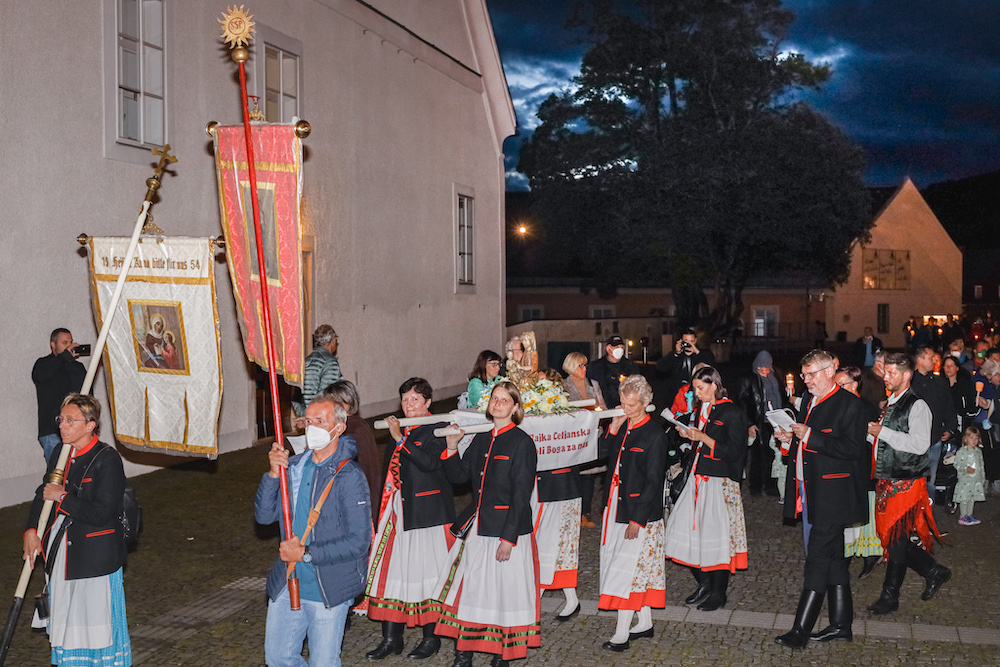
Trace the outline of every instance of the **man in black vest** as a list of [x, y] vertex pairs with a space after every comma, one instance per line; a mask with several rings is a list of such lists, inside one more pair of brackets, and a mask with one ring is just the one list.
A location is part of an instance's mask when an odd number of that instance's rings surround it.
[[844, 553], [844, 529], [846, 525], [866, 521], [868, 514], [867, 489], [870, 476], [869, 452], [865, 438], [865, 405], [861, 399], [838, 386], [834, 379], [836, 372], [833, 358], [826, 351], [814, 350], [802, 358], [802, 377], [812, 398], [800, 405], [798, 418], [791, 431], [776, 429], [776, 438], [789, 447], [789, 474], [786, 479], [784, 511], [786, 518], [794, 519], [801, 507], [806, 546], [804, 582], [792, 630], [776, 638], [777, 643], [794, 648], [803, 648], [808, 642], [825, 596], [829, 598], [830, 626], [811, 637], [819, 641], [852, 640], [853, 605], [850, 590], [849, 562]]
[[607, 340], [606, 349], [606, 354], [602, 357], [587, 364], [587, 379], [597, 381], [608, 408], [614, 408], [620, 406], [619, 383], [626, 377], [640, 373], [638, 366], [629, 359], [625, 358], [625, 341], [618, 335], [613, 335]]
[[[930, 553], [933, 539], [940, 537], [930, 506], [925, 478], [929, 471], [929, 457], [927, 453], [932, 441], [932, 413], [926, 402], [917, 397], [910, 388], [913, 371], [909, 358], [904, 354], [887, 354], [885, 361], [885, 383], [889, 396], [886, 410], [879, 422], [868, 424], [868, 433], [874, 440], [875, 452], [876, 504], [876, 524], [887, 558], [886, 574], [881, 597], [868, 608], [875, 615], [888, 614], [898, 609], [899, 592], [908, 566], [926, 579], [926, 587], [920, 599], [930, 600], [951, 576], [951, 570], [937, 563]], [[910, 539], [913, 532], [919, 537], [920, 547]]]

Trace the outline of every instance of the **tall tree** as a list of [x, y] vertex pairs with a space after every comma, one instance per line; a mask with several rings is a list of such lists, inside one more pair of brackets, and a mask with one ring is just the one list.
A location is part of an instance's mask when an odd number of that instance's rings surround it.
[[[782, 54], [781, 42], [794, 17], [776, 0], [593, 0], [576, 5], [569, 25], [583, 32], [590, 44], [572, 92], [550, 97], [537, 112], [542, 123], [521, 149], [519, 169], [528, 176], [539, 217], [548, 221], [549, 254], [561, 252], [570, 268], [586, 274], [603, 293], [627, 282], [670, 282], [682, 326], [700, 321], [717, 332], [729, 328], [742, 312], [742, 290], [751, 278], [779, 267], [808, 269], [832, 284], [847, 277], [850, 243], [866, 234], [871, 221], [861, 151], [825, 119], [801, 103], [790, 102], [796, 89], [815, 88], [829, 78], [829, 68], [811, 64], [799, 54]], [[703, 294], [709, 284], [717, 289], [716, 308], [706, 316]]]

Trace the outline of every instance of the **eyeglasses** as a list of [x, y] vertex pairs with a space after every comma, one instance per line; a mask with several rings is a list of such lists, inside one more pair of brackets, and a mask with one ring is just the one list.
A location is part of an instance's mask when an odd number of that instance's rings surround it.
[[496, 360], [492, 361], [490, 361], [485, 365], [490, 366], [494, 366], [498, 367], [500, 366], [500, 362]]
[[832, 368], [832, 365], [827, 365], [810, 372], [800, 373], [799, 377], [804, 380], [807, 380], [813, 377], [822, 371], [827, 369]]
[[64, 424], [71, 425], [74, 423], [85, 423], [90, 420], [84, 419], [78, 419], [66, 418], [59, 416], [55, 417], [55, 422], [57, 425]]

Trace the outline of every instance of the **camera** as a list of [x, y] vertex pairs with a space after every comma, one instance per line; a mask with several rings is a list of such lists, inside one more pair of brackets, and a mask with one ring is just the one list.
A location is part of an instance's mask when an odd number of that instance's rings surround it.
[[691, 344], [687, 341], [682, 341], [681, 345], [681, 349], [683, 350], [687, 350], [691, 348]]
[[90, 356], [92, 352], [92, 348], [91, 344], [78, 344], [74, 349], [74, 350], [78, 356]]

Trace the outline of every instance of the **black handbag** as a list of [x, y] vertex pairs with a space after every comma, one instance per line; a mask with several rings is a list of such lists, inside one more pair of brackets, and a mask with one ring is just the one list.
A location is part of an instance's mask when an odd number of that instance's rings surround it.
[[673, 479], [669, 481], [670, 486], [669, 491], [670, 500], [675, 505], [684, 488], [686, 483], [690, 476], [697, 456], [697, 448], [693, 447], [681, 455], [682, 472]]

